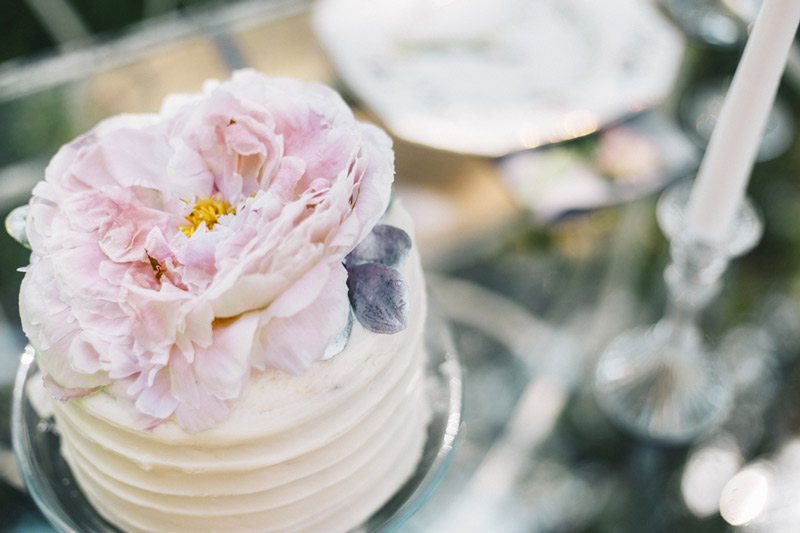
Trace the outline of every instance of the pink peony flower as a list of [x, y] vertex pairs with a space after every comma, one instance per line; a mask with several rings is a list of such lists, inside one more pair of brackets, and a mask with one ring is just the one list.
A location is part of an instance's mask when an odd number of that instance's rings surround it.
[[61, 399], [84, 395], [114, 382], [152, 425], [172, 416], [190, 433], [213, 427], [227, 415], [228, 402], [240, 396], [252, 370], [278, 369], [298, 374], [323, 357], [326, 348], [348, 322], [349, 308], [345, 256], [367, 235], [387, 208], [393, 174], [391, 140], [378, 128], [357, 122], [343, 101], [327, 87], [286, 79], [272, 79], [251, 71], [239, 71], [227, 83], [209, 84], [203, 94], [168, 98], [159, 115], [118, 116], [107, 120], [60, 150], [47, 167], [45, 179], [34, 188], [27, 229], [33, 253], [19, 296], [22, 321], [50, 390]]

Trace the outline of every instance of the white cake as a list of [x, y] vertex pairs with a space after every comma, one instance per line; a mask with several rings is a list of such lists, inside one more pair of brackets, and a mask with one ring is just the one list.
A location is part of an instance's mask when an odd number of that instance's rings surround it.
[[[205, 95], [181, 104], [177, 114], [116, 119], [62, 149], [48, 169], [48, 180], [35, 189], [27, 228], [34, 254], [21, 293], [21, 316], [49, 390], [63, 453], [82, 491], [100, 514], [123, 531], [347, 531], [364, 523], [408, 480], [420, 460], [430, 413], [426, 394], [425, 285], [409, 216], [397, 201], [388, 208], [392, 166], [389, 140], [374, 127], [359, 124], [330, 89], [243, 72]], [[152, 145], [155, 162], [142, 164], [112, 142], [116, 135], [146, 157]], [[344, 158], [334, 149], [341, 144], [358, 148]], [[239, 110], [233, 119], [225, 115], [228, 100]], [[267, 139], [266, 152], [261, 150], [253, 131]], [[210, 135], [193, 137], [208, 122]], [[271, 98], [289, 103], [271, 110]], [[192, 167], [185, 170], [173, 163], [178, 158]], [[261, 284], [270, 296], [252, 291]], [[202, 192], [181, 194], [180, 187]], [[314, 145], [297, 144], [307, 136]]]

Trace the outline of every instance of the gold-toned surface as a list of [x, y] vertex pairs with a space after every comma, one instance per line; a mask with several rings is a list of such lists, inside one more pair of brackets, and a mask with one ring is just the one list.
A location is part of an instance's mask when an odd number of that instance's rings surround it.
[[298, 14], [273, 23], [265, 24], [236, 33], [233, 37], [234, 42], [238, 45], [248, 65], [269, 75], [278, 76], [290, 76], [310, 81], [320, 81], [326, 83], [335, 82], [335, 75], [314, 37], [308, 14]]
[[97, 74], [87, 81], [85, 92], [85, 106], [90, 120], [97, 120], [120, 113], [157, 112], [164, 97], [168, 94], [178, 92], [198, 92], [204, 80], [211, 78], [219, 78], [227, 76], [227, 69], [210, 39], [205, 37], [197, 37], [184, 41], [163, 45], [144, 57], [130, 64]]

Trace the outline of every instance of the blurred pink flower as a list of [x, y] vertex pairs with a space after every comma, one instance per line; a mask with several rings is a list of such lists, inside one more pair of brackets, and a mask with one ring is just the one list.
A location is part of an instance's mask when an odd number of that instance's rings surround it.
[[596, 157], [596, 163], [599, 170], [611, 179], [622, 181], [651, 181], [661, 174], [663, 167], [662, 156], [654, 142], [645, 134], [626, 126], [618, 126], [603, 133], [600, 137]]
[[326, 347], [348, 322], [349, 306], [343, 258], [368, 234], [387, 207], [394, 168], [390, 141], [380, 129], [357, 122], [343, 101], [328, 87], [286, 79], [272, 79], [251, 71], [239, 71], [228, 82], [208, 84], [203, 94], [168, 97], [159, 115], [130, 115], [110, 118], [57, 152], [34, 191], [26, 230], [34, 252], [19, 295], [22, 321], [50, 390], [61, 399], [86, 394], [114, 382], [153, 425], [173, 415], [189, 433], [215, 426], [227, 415], [229, 401], [239, 397], [252, 370], [278, 369], [299, 374], [323, 356]]

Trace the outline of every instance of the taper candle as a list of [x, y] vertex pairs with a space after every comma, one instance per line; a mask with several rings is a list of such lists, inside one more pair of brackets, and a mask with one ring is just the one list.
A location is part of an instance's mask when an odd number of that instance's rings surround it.
[[687, 228], [696, 239], [711, 243], [720, 243], [727, 237], [736, 212], [742, 202], [755, 158], [800, 19], [800, 0], [765, 0], [757, 17], [722, 107], [697, 175], [688, 204]]

